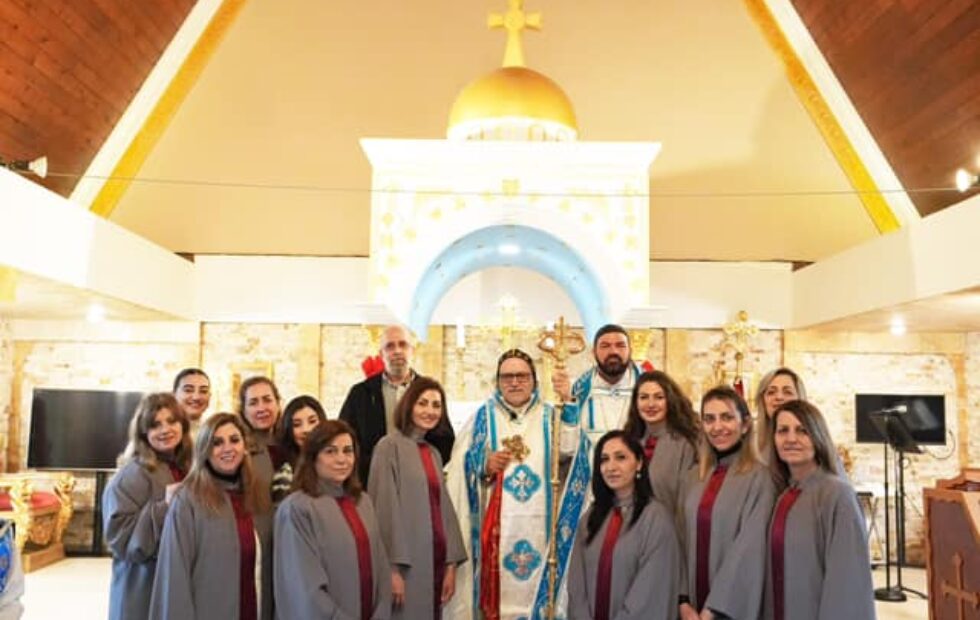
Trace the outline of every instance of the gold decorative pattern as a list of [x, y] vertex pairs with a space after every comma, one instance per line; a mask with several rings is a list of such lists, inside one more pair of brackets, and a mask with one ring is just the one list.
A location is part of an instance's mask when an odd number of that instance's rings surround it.
[[90, 210], [107, 219], [111, 214], [168, 126], [242, 8], [247, 0], [223, 0], [221, 5], [185, 60], [175, 76], [110, 174], [110, 179], [106, 181], [92, 203]]
[[867, 168], [792, 46], [773, 15], [766, 5], [765, 0], [744, 0], [748, 11], [771, 46], [784, 64], [790, 82], [798, 96], [857, 193], [866, 211], [879, 232], [883, 234], [900, 228], [900, 222], [884, 198]]

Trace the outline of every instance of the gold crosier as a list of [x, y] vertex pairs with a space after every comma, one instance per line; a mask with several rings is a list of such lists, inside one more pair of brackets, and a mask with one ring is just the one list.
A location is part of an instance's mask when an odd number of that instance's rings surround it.
[[[550, 468], [552, 512], [551, 516], [548, 558], [548, 591], [545, 617], [549, 620], [555, 619], [556, 580], [557, 576], [557, 536], [560, 476], [559, 469], [560, 434], [561, 416], [563, 403], [559, 402], [554, 405], [551, 427], [551, 457]], [[543, 331], [537, 345], [539, 349], [553, 359], [555, 370], [565, 370], [567, 358], [585, 350], [586, 342], [580, 333], [568, 331], [563, 316], [561, 316], [553, 329]]]

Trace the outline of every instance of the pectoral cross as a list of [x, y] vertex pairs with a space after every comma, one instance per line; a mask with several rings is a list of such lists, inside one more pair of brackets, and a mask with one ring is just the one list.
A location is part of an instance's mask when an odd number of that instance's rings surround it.
[[964, 589], [963, 580], [963, 566], [964, 562], [961, 554], [957, 552], [953, 557], [953, 562], [955, 569], [957, 582], [955, 586], [944, 580], [941, 587], [942, 593], [944, 600], [948, 595], [958, 599], [957, 614], [958, 620], [965, 620], [965, 611], [964, 604], [971, 604], [974, 610], [980, 608], [980, 593], [968, 591]]
[[505, 14], [491, 13], [488, 17], [488, 27], [492, 29], [504, 29], [508, 34], [503, 63], [503, 67], [521, 67], [525, 65], [521, 36], [521, 32], [526, 29], [541, 30], [541, 12], [525, 13], [523, 6], [523, 0], [508, 0], [509, 7]]

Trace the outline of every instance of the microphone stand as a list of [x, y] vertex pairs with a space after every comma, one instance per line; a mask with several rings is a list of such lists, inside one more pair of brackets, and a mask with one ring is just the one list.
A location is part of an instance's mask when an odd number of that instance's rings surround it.
[[[888, 602], [902, 602], [908, 600], [904, 592], [909, 592], [924, 599], [928, 598], [922, 593], [902, 585], [901, 569], [905, 562], [904, 453], [922, 453], [922, 449], [918, 445], [901, 416], [905, 408], [897, 407], [872, 413], [869, 417], [872, 422], [883, 438], [884, 460], [885, 528], [885, 550], [886, 586], [874, 591], [875, 599]], [[896, 558], [897, 585], [892, 586], [890, 576], [889, 513], [888, 498], [889, 494], [888, 475], [888, 445], [893, 447], [896, 472], [897, 487], [895, 492]]]

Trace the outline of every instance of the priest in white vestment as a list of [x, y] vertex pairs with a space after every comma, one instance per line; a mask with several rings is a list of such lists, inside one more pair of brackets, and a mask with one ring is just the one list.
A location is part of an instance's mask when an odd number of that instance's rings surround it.
[[543, 618], [548, 596], [548, 559], [552, 510], [558, 510], [556, 598], [559, 602], [559, 617], [563, 615], [564, 592], [562, 587], [574, 536], [584, 504], [589, 480], [588, 445], [583, 435], [572, 450], [562, 450], [562, 457], [572, 459], [561, 495], [552, 505], [549, 465], [551, 460], [553, 409], [540, 401], [535, 370], [530, 356], [514, 348], [500, 356], [497, 369], [497, 389], [460, 432], [448, 471], [448, 488], [459, 518], [469, 561], [458, 570], [456, 594], [445, 610], [445, 617], [462, 620], [498, 618], [508, 620]]

